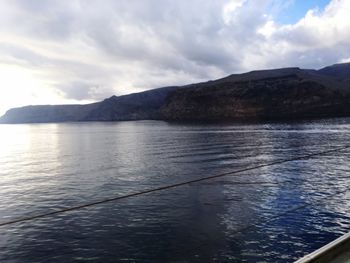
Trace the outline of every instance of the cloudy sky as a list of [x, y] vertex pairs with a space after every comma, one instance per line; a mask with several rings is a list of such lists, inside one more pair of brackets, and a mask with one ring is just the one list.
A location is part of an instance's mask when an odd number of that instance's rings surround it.
[[305, 68], [318, 68], [335, 63], [350, 61], [350, 0], [166, 0], [0, 0], [0, 115], [9, 108], [30, 104], [48, 104], [85, 103], [99, 100], [114, 95], [119, 95], [169, 85], [178, 85], [222, 77], [226, 75], [258, 69], [297, 66]]

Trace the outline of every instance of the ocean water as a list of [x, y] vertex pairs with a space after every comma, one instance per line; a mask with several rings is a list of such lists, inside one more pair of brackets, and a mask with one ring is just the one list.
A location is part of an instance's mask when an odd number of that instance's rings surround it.
[[[350, 230], [350, 149], [344, 149], [335, 152], [257, 169], [102, 204], [78, 210], [0, 227], [0, 262], [291, 262], [331, 241]], [[19, 218], [50, 212], [65, 208], [172, 184], [224, 173], [258, 165], [334, 149], [350, 143], [350, 118], [307, 122], [256, 124], [181, 124], [151, 121], [104, 123], [81, 123], [0, 125], [0, 224]]]

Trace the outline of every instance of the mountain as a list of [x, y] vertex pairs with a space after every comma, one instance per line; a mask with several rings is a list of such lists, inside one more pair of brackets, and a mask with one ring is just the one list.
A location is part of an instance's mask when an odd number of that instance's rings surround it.
[[350, 81], [350, 63], [343, 63], [341, 64], [337, 64], [323, 68], [317, 71], [319, 74], [331, 77], [339, 81], [344, 81], [342, 82]]
[[174, 86], [172, 87], [166, 87], [132, 94], [121, 96], [120, 97], [114, 96], [105, 100], [101, 102], [88, 113], [82, 120], [87, 121], [116, 121], [129, 120], [152, 119], [161, 119], [162, 117], [160, 114], [160, 109], [169, 93], [177, 89], [179, 87]]
[[327, 75], [314, 70], [305, 70], [297, 68], [286, 68], [282, 69], [255, 71], [237, 75], [231, 75], [222, 79], [192, 85], [191, 88], [179, 89], [170, 95], [161, 110], [165, 119], [172, 120], [242, 120], [281, 119], [327, 117], [350, 115], [350, 87], [345, 81], [339, 81], [337, 77]]
[[114, 96], [97, 103], [82, 105], [51, 105], [29, 106], [11, 109], [0, 119], [2, 123], [64, 122], [69, 121], [111, 121], [157, 119], [182, 121], [233, 120], [249, 120], [284, 119], [350, 116], [350, 63], [332, 65], [319, 70], [292, 68], [254, 71], [242, 74], [233, 74], [221, 79], [178, 87], [174, 86], [156, 89], [122, 96]]
[[164, 103], [165, 99], [171, 91], [177, 89], [177, 87], [165, 87], [143, 92], [121, 96], [113, 96], [100, 102], [83, 105], [50, 105], [28, 106], [11, 109], [6, 112], [4, 116], [0, 118], [0, 123], [35, 123], [58, 122], [92, 121], [117, 121], [128, 120], [151, 119], [160, 119], [160, 108]]
[[80, 121], [84, 119], [92, 110], [98, 107], [99, 103], [92, 103], [94, 104], [80, 105], [49, 105], [27, 106], [18, 108], [14, 108], [7, 111], [4, 116], [0, 117], [0, 123], [35, 123], [58, 122], [67, 122]]

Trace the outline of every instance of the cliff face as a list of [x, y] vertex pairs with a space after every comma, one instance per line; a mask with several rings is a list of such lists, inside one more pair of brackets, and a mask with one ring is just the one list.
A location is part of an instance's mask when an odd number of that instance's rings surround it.
[[154, 119], [161, 119], [160, 110], [161, 106], [163, 105], [168, 94], [177, 89], [179, 87], [166, 87], [164, 88], [156, 89], [138, 93], [126, 95], [118, 97], [114, 96], [105, 100], [97, 105], [99, 106], [95, 108], [86, 115], [83, 120], [90, 121], [112, 121], [131, 120]]
[[315, 71], [311, 70], [303, 70], [296, 68], [285, 69], [268, 71], [257, 71], [239, 75], [233, 75], [220, 80], [192, 85], [192, 87], [184, 89], [179, 89], [169, 96], [162, 110], [165, 119], [172, 120], [195, 120], [258, 119], [282, 119], [336, 116], [341, 116], [350, 114], [349, 100], [350, 96], [349, 92], [350, 88], [336, 80], [322, 75]]
[[231, 75], [218, 80], [178, 87], [167, 87], [118, 97], [114, 96], [97, 103], [82, 105], [28, 106], [9, 110], [0, 120], [3, 123], [63, 122], [68, 121], [112, 121], [153, 119], [176, 120], [197, 120], [201, 121], [212, 120], [246, 120], [302, 118], [319, 117], [350, 116], [350, 64], [338, 64], [319, 70], [305, 70], [297, 68], [288, 68], [272, 70], [254, 71], [248, 73]]

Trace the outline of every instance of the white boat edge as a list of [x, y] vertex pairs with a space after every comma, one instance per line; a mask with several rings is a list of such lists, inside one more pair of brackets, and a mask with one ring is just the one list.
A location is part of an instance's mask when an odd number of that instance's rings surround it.
[[295, 263], [321, 263], [326, 262], [328, 263], [340, 256], [341, 254], [345, 252], [349, 252], [350, 244], [350, 232], [349, 232], [328, 244], [313, 252], [294, 262]]

